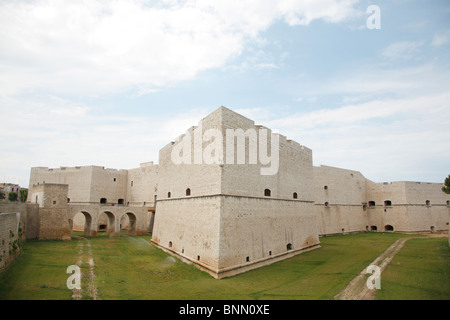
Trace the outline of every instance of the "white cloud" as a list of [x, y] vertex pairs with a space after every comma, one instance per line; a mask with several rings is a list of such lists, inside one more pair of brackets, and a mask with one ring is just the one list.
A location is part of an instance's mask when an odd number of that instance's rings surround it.
[[254, 38], [279, 18], [292, 25], [301, 24], [305, 25], [316, 19], [324, 19], [331, 22], [338, 22], [352, 15], [355, 1], [322, 0], [318, 1], [282, 0], [278, 1], [266, 0], [216, 0], [163, 1], [152, 6], [150, 1], [139, 0], [129, 1], [109, 1], [93, 0], [85, 1], [38, 0], [34, 1], [1, 1], [0, 6], [0, 93], [9, 94], [33, 90], [47, 90], [57, 94], [98, 94], [115, 92], [137, 87], [140, 93], [151, 92], [180, 81], [192, 79], [201, 71], [222, 66], [232, 58], [240, 54], [247, 39]]
[[420, 49], [423, 45], [423, 41], [399, 41], [401, 42], [396, 42], [388, 46], [382, 51], [382, 55], [390, 59], [396, 60], [397, 59], [409, 59], [414, 57], [418, 53]]
[[282, 128], [281, 133], [313, 150], [314, 165], [328, 165], [361, 171], [363, 175], [375, 181], [409, 180], [439, 182], [442, 177], [442, 168], [446, 168], [450, 155], [450, 151], [447, 147], [450, 140], [450, 134], [447, 128], [450, 121], [450, 111], [448, 105], [450, 97], [450, 91], [408, 98], [399, 98], [383, 99], [343, 106], [335, 109], [322, 109], [304, 113], [296, 113], [283, 118], [279, 117], [265, 123], [270, 127]]
[[450, 43], [450, 30], [447, 30], [445, 31], [435, 35], [433, 38], [432, 43], [431, 41], [432, 46], [436, 47], [440, 47]]

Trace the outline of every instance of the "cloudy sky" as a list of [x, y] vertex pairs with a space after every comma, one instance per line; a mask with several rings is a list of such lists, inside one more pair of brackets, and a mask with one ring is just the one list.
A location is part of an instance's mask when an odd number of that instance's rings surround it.
[[[14, 182], [28, 187], [29, 169], [36, 166], [52, 167], [90, 165], [127, 169], [138, 167], [140, 162], [157, 161], [159, 149], [220, 106], [226, 106], [312, 149], [314, 165], [327, 165], [356, 170], [375, 182], [406, 180], [414, 181], [442, 182], [450, 172], [450, 1], [396, 0], [392, 1], [338, 0], [116, 0], [13, 0], [0, 0], [0, 182]], [[371, 5], [378, 5], [380, 20], [372, 20], [374, 12], [366, 9]], [[378, 21], [380, 29], [368, 28], [372, 26]]]

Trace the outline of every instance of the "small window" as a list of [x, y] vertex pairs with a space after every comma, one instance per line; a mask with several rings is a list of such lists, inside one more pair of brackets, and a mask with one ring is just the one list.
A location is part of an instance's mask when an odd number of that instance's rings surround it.
[[450, 200], [447, 200], [446, 202], [447, 206], [450, 206]]
[[191, 191], [190, 188], [187, 188], [186, 191], [186, 196], [190, 196], [191, 195]]
[[375, 201], [369, 201], [368, 205], [370, 206], [368, 207], [374, 207], [375, 205]]
[[324, 203], [325, 207], [329, 207], [329, 202], [326, 202]]
[[198, 262], [200, 260], [200, 256], [198, 254], [197, 258]]
[[56, 205], [56, 201], [53, 201], [53, 205]]
[[391, 225], [386, 225], [385, 227], [385, 231], [394, 231], [394, 227]]
[[167, 198], [171, 198], [171, 192], [168, 192], [167, 197]]
[[170, 240], [169, 242], [169, 248], [173, 247], [172, 246], [172, 242]]
[[292, 250], [292, 245], [293, 244], [289, 243], [287, 245], [287, 250]]
[[113, 178], [113, 181], [116, 182], [116, 178]]
[[272, 254], [272, 251], [269, 251], [269, 256], [273, 255]]
[[119, 205], [123, 205], [124, 203], [124, 199], [118, 199], [118, 203]]
[[328, 186], [326, 184], [324, 187], [324, 190], [328, 190]]
[[271, 194], [271, 190], [269, 189], [265, 189], [264, 192], [264, 196], [269, 196], [270, 198]]
[[293, 194], [293, 199], [297, 199], [298, 197], [297, 193], [295, 191]]
[[248, 255], [246, 258], [246, 262], [249, 262], [250, 260]]
[[131, 187], [133, 187], [134, 182], [132, 180], [131, 183]]
[[392, 206], [392, 202], [389, 200], [385, 200], [384, 203], [385, 206]]
[[101, 204], [106, 204], [107, 203], [107, 199], [105, 198], [101, 198], [100, 201]]
[[425, 204], [426, 202], [426, 206], [430, 206], [431, 204], [430, 200], [426, 200]]
[[70, 198], [67, 198], [67, 203], [70, 203]]
[[372, 231], [377, 231], [377, 226], [371, 226], [370, 229]]

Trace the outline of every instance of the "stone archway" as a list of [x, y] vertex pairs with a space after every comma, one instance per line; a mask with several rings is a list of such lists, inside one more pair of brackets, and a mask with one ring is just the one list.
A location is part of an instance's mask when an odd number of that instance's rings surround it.
[[70, 227], [71, 225], [71, 235], [73, 231], [83, 231], [83, 236], [88, 237], [95, 236], [97, 232], [96, 231], [96, 230], [92, 228], [93, 217], [92, 216], [89, 212], [83, 210], [78, 212], [77, 212], [71, 220]]
[[[102, 225], [106, 225], [106, 231], [107, 235], [111, 236], [115, 236], [120, 234], [120, 230], [118, 230], [116, 223], [117, 225], [117, 223], [115, 215], [110, 211], [103, 211], [99, 213], [98, 217], [97, 228], [98, 228]], [[106, 219], [103, 218], [106, 216]]]
[[136, 235], [137, 233], [136, 223], [137, 219], [136, 215], [132, 212], [126, 212], [126, 213], [122, 215], [121, 220], [122, 222], [122, 219], [127, 218], [128, 226], [127, 224], [128, 231], [128, 235]]

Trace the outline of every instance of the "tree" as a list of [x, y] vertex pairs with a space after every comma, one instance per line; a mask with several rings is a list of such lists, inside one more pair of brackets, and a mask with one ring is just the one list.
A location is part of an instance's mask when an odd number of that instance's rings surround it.
[[450, 194], [450, 175], [445, 179], [444, 186], [442, 187], [442, 191], [447, 194]]
[[6, 199], [5, 198], [5, 193], [2, 191], [0, 191], [0, 200]]
[[20, 189], [20, 200], [21, 202], [25, 202], [27, 200], [28, 190], [29, 189]]
[[11, 201], [17, 201], [18, 193], [16, 192], [10, 192], [8, 195], [8, 200]]

